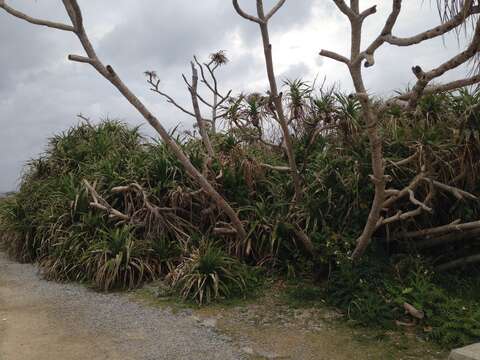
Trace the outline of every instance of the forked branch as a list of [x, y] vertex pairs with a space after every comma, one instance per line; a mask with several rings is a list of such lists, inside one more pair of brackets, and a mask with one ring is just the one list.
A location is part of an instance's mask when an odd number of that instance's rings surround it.
[[30, 16], [15, 9], [6, 4], [4, 0], [0, 0], [0, 8], [2, 8], [8, 13], [13, 16], [26, 21], [32, 24], [37, 25], [44, 26], [60, 30], [74, 32], [74, 28], [73, 26], [55, 22], [50, 21], [31, 17]]
[[83, 182], [87, 190], [90, 194], [93, 200], [89, 205], [93, 208], [99, 209], [107, 213], [110, 219], [116, 219], [125, 222], [130, 220], [129, 216], [115, 209], [105, 200], [99, 195], [95, 189], [94, 185], [92, 186], [86, 179]]
[[265, 15], [263, 0], [256, 0], [257, 10], [257, 18], [247, 14], [239, 7], [238, 0], [232, 0], [235, 9], [239, 15], [259, 24], [264, 52], [265, 63], [270, 87], [270, 96], [272, 112], [273, 117], [277, 120], [282, 130], [284, 143], [287, 155], [295, 192], [294, 202], [297, 203], [301, 200], [303, 193], [300, 176], [296, 162], [294, 151], [287, 118], [286, 118], [281, 96], [278, 89], [273, 62], [272, 46], [270, 42], [268, 23], [271, 18], [285, 3], [285, 1], [280, 0], [269, 13]]
[[457, 14], [449, 20], [439, 25], [425, 31], [419, 33], [413, 36], [401, 38], [390, 35], [385, 35], [385, 41], [391, 45], [400, 46], [409, 46], [421, 43], [421, 42], [445, 35], [447, 33], [462, 25], [468, 17], [480, 13], [480, 6], [473, 6], [473, 0], [465, 0], [463, 6]]
[[242, 17], [248, 20], [262, 25], [263, 21], [257, 17], [251, 15], [245, 12], [240, 6], [238, 2], [238, 0], [233, 0], [233, 5], [237, 13]]
[[[427, 72], [422, 71], [420, 76], [417, 74], [418, 80], [411, 93], [411, 96], [409, 100], [409, 108], [411, 109], [415, 108], [426, 87], [432, 80], [441, 76], [447, 72], [465, 63], [474, 57], [480, 50], [480, 17], [476, 22], [474, 35], [468, 47], [462, 52], [435, 68]], [[421, 68], [417, 65], [414, 69], [414, 73], [418, 73]]]

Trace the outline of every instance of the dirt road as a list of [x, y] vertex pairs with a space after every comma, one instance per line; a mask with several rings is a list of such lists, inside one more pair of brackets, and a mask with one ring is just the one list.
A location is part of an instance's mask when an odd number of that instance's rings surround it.
[[143, 306], [121, 295], [97, 293], [75, 284], [60, 284], [41, 280], [34, 266], [11, 262], [0, 252], [0, 360], [90, 360], [117, 359], [121, 360], [194, 359], [243, 359], [242, 355], [227, 338], [200, 324], [187, 314], [174, 314], [170, 311]]
[[92, 291], [81, 285], [50, 282], [40, 279], [34, 266], [14, 263], [0, 253], [0, 360], [160, 360], [164, 359], [225, 360], [233, 359], [270, 360], [276, 359], [291, 360], [367, 360], [446, 359], [446, 354], [426, 343], [398, 333], [381, 334], [363, 329], [353, 329], [334, 319], [336, 312], [326, 308], [318, 307], [299, 309], [284, 304], [277, 290], [256, 301], [237, 306], [215, 306], [192, 310], [151, 296], [148, 288], [133, 293], [105, 294]]

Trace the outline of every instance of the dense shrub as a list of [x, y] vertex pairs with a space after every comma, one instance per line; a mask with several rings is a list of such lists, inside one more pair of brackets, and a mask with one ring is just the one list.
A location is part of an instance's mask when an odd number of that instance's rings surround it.
[[[413, 218], [380, 227], [373, 240], [379, 251], [370, 250], [367, 262], [353, 266], [350, 255], [367, 217], [374, 192], [370, 178], [370, 151], [357, 98], [329, 92], [315, 95], [313, 89], [305, 89], [305, 82], [289, 82], [289, 99], [304, 97], [303, 101], [295, 101], [297, 114], [302, 114], [292, 125], [293, 143], [305, 193], [301, 202], [292, 207], [293, 187], [290, 173], [273, 169], [287, 162], [281, 146], [270, 146], [256, 140], [252, 121], [268, 111], [268, 102], [258, 94], [233, 101], [225, 120], [247, 115], [242, 130], [229, 123], [224, 132], [211, 136], [217, 156], [206, 165], [201, 141], [191, 136], [178, 136], [176, 140], [196, 167], [208, 171], [211, 182], [239, 214], [246, 227], [248, 238], [240, 241], [229, 235], [219, 235], [218, 226], [228, 230], [228, 219], [188, 176], [165, 144], [147, 141], [137, 129], [115, 121], [104, 121], [97, 125], [82, 123], [51, 139], [44, 153], [27, 164], [18, 193], [0, 203], [0, 236], [10, 255], [24, 262], [36, 262], [49, 279], [87, 281], [104, 290], [136, 287], [146, 281], [166, 276], [174, 279], [173, 286], [185, 297], [203, 303], [224, 297], [244, 295], [257, 280], [252, 265], [293, 278], [314, 273], [319, 280], [330, 275], [327, 291], [329, 301], [344, 310], [360, 324], [391, 327], [404, 316], [401, 303], [408, 302], [425, 312], [424, 326], [428, 336], [444, 344], [464, 343], [478, 336], [478, 312], [467, 297], [454, 297], [455, 289], [443, 289], [434, 274], [434, 266], [480, 251], [480, 245], [469, 238], [453, 239], [428, 248], [422, 238], [411, 240], [401, 237], [407, 232], [448, 224], [455, 220], [474, 221], [480, 219], [480, 204], [471, 197], [459, 198], [452, 192], [432, 187], [432, 179], [475, 194], [480, 194], [480, 114], [468, 110], [480, 99], [479, 92], [462, 92], [424, 97], [416, 114], [404, 113], [400, 108], [392, 108], [381, 114], [380, 122], [384, 145], [386, 173], [389, 177], [389, 187], [402, 190], [421, 172], [431, 180], [421, 182], [414, 191], [418, 199], [427, 199], [432, 211], [425, 211]], [[397, 256], [430, 264], [427, 272], [411, 265], [401, 277], [397, 272]], [[406, 196], [397, 200], [388, 216], [412, 211], [412, 203]], [[315, 132], [319, 125], [334, 125], [329, 131]], [[304, 245], [305, 236], [312, 241], [311, 247]]]
[[[333, 273], [326, 289], [326, 297], [329, 303], [344, 310], [348, 318], [359, 324], [366, 326], [375, 326], [385, 328], [394, 328], [404, 326], [412, 328], [425, 338], [433, 340], [446, 347], [451, 347], [469, 344], [480, 340], [480, 310], [477, 304], [478, 300], [478, 294], [467, 294], [459, 292], [449, 292], [442, 285], [451, 282], [457, 283], [462, 280], [455, 275], [447, 279], [442, 277], [435, 279], [435, 275], [432, 269], [418, 258], [407, 257], [393, 265], [379, 261], [376, 257], [371, 257], [357, 266], [344, 265]], [[405, 302], [424, 314], [424, 319], [416, 319], [406, 312], [404, 308]], [[468, 280], [469, 288], [476, 280]]]
[[[92, 282], [100, 289], [133, 288], [144, 282], [169, 274], [185, 259], [192, 259], [191, 238], [199, 231], [208, 232], [211, 225], [222, 218], [215, 208], [209, 218], [200, 212], [211, 205], [199, 192], [163, 144], [148, 143], [135, 128], [131, 129], [124, 124], [113, 121], [105, 121], [94, 127], [89, 124], [81, 124], [50, 140], [47, 150], [41, 157], [30, 162], [26, 168], [19, 192], [1, 203], [1, 234], [10, 254], [19, 260], [38, 263], [47, 278], [58, 280], [76, 280]], [[223, 276], [228, 274], [230, 280], [242, 279], [235, 271], [242, 267], [238, 266], [219, 276], [219, 288], [205, 296], [207, 301], [227, 292], [223, 284]], [[194, 140], [186, 145], [191, 156], [197, 156], [198, 145]], [[96, 199], [105, 206], [104, 210], [90, 206]], [[122, 213], [126, 218], [115, 217], [112, 208]], [[237, 263], [225, 253], [221, 259]], [[127, 186], [124, 192], [114, 189]]]

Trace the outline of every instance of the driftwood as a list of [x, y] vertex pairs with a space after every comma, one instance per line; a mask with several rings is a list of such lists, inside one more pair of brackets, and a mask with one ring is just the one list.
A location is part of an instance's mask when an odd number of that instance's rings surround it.
[[408, 303], [404, 302], [403, 306], [406, 312], [406, 313], [410, 314], [413, 317], [420, 320], [424, 318], [425, 315], [423, 311], [417, 309], [412, 305]]
[[458, 242], [468, 240], [472, 240], [472, 241], [476, 240], [480, 241], [480, 228], [477, 229], [459, 232], [454, 232], [423, 240], [415, 243], [415, 247], [419, 249], [429, 248], [437, 246], [443, 245], [454, 242]]
[[115, 209], [106, 201], [99, 195], [95, 189], [95, 183], [93, 186], [85, 179], [83, 182], [87, 190], [90, 194], [94, 202], [90, 202], [90, 207], [99, 209], [107, 213], [111, 219], [116, 219], [122, 222], [129, 222], [131, 217]]
[[471, 264], [480, 263], [480, 254], [469, 256], [462, 258], [449, 262], [439, 265], [436, 268], [437, 271], [445, 271], [454, 269], [466, 266]]
[[293, 230], [296, 237], [302, 245], [305, 250], [310, 256], [314, 256], [315, 252], [314, 246], [311, 240], [305, 232], [297, 228]]
[[477, 196], [468, 192], [453, 186], [447, 185], [435, 180], [432, 180], [426, 177], [425, 176], [422, 180], [430, 182], [435, 186], [454, 195], [458, 200], [463, 200], [466, 198], [472, 200], [478, 200]]
[[461, 219], [457, 219], [449, 224], [441, 226], [425, 229], [403, 233], [398, 234], [395, 238], [395, 240], [402, 239], [425, 238], [427, 239], [432, 237], [432, 236], [455, 232], [459, 233], [465, 231], [480, 229], [480, 220], [472, 222], [466, 223], [461, 223]]
[[137, 183], [133, 183], [127, 186], [121, 186], [112, 188], [112, 193], [118, 193], [137, 192], [141, 194], [144, 205], [150, 212], [154, 214], [158, 214], [161, 212], [174, 212], [179, 209], [168, 207], [159, 207], [153, 204], [149, 201], [148, 196], [145, 190]]

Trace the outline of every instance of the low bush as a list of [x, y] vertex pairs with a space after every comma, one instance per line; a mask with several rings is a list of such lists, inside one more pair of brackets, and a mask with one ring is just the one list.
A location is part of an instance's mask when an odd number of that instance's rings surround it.
[[194, 300], [200, 304], [209, 303], [215, 300], [228, 298], [234, 296], [244, 296], [251, 285], [247, 285], [248, 275], [248, 268], [237, 260], [227, 255], [226, 253], [219, 245], [203, 239], [198, 246], [192, 250], [189, 254], [175, 270], [172, 274], [172, 285], [184, 299]]
[[[345, 265], [334, 272], [326, 288], [326, 298], [329, 303], [342, 309], [348, 318], [358, 324], [365, 326], [374, 326], [384, 328], [400, 328], [404, 327], [416, 330], [419, 335], [432, 340], [446, 347], [454, 347], [480, 341], [480, 309], [477, 303], [479, 297], [469, 293], [448, 292], [441, 284], [448, 284], [447, 279], [435, 274], [431, 268], [419, 259], [413, 259], [409, 257], [393, 265], [384, 263], [379, 266], [378, 259], [368, 259], [357, 266], [351, 266]], [[424, 316], [420, 319], [415, 317], [405, 310], [405, 304], [409, 304]], [[451, 275], [448, 281], [462, 281]]]

